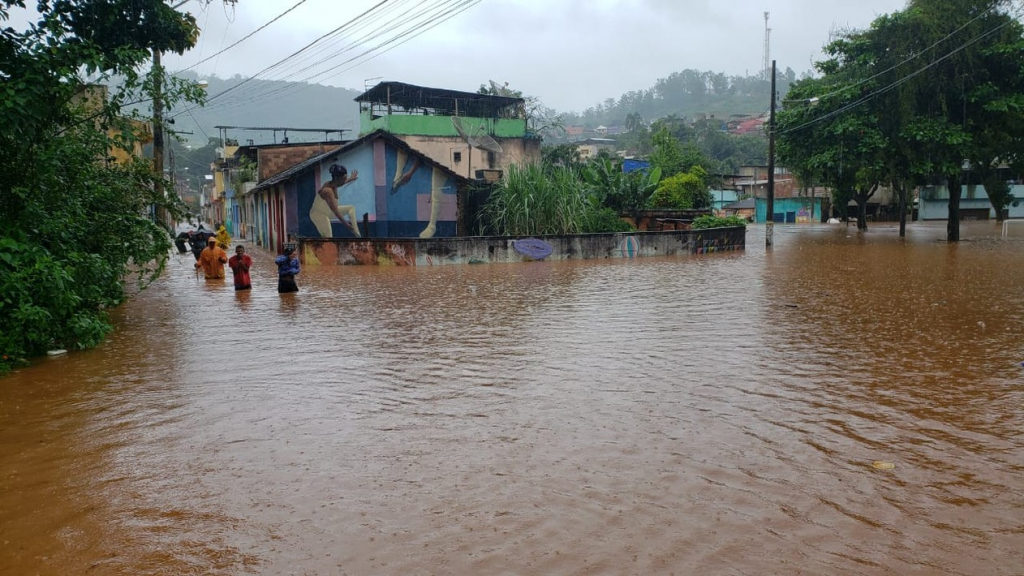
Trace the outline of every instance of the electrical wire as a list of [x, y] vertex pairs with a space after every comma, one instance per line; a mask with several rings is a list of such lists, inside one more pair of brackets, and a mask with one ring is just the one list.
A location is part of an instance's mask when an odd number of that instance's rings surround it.
[[275, 63], [269, 66], [238, 83], [211, 97], [206, 101], [209, 103], [237, 89], [262, 74], [279, 66], [283, 63], [297, 56], [329, 35], [347, 27], [378, 8], [389, 2], [391, 0], [381, 0], [380, 2], [338, 27]]
[[[264, 84], [256, 88], [254, 92], [246, 94], [240, 99], [217, 102], [207, 108], [210, 110], [235, 106], [241, 103], [246, 103], [260, 99], [265, 93], [276, 92], [282, 88], [278, 86], [268, 86]], [[398, 2], [372, 15], [364, 21], [348, 30], [351, 34], [379, 19], [386, 14], [390, 8], [397, 8], [404, 2], [409, 0], [398, 0]], [[276, 82], [278, 78], [292, 77], [293, 75], [286, 76], [281, 73], [294, 69], [299, 63], [280, 63], [275, 72], [262, 79], [268, 82]], [[326, 42], [322, 45], [308, 51], [307, 56], [325, 52], [331, 46], [337, 44], [340, 40], [336, 38]], [[342, 26], [321, 37], [318, 41], [331, 36], [339, 36], [344, 31]], [[426, 3], [421, 0], [420, 4]], [[380, 29], [379, 25], [376, 30]]]
[[875, 79], [919, 57], [952, 37], [979, 19], [986, 15], [997, 7], [997, 3], [992, 3], [994, 4], [974, 18], [952, 32], [921, 51], [913, 54], [902, 61], [890, 67], [867, 78], [862, 79], [855, 83], [817, 97], [819, 101], [856, 87]]
[[[257, 100], [263, 101], [280, 97], [287, 92], [296, 93], [320, 84], [309, 83], [313, 79], [333, 71], [337, 71], [331, 78], [335, 77], [393, 49], [424, 33], [477, 4], [483, 0], [443, 0], [421, 10], [399, 22], [372, 32], [346, 48], [338, 51], [336, 55], [348, 51], [360, 42], [376, 38], [387, 32], [395, 30], [411, 23], [407, 29], [352, 57], [336, 65], [310, 75], [299, 81], [276, 87], [255, 95], [248, 99], [225, 103], [220, 107], [225, 109], [244, 105]], [[428, 16], [417, 23], [416, 19], [424, 15]], [[338, 69], [354, 62], [352, 66], [339, 70]], [[356, 61], [365, 56], [370, 56], [360, 61]]]
[[979, 35], [948, 53], [925, 66], [897, 80], [886, 86], [868, 94], [855, 101], [841, 107], [829, 113], [794, 127], [779, 132], [775, 135], [782, 135], [791, 133], [832, 118], [859, 106], [870, 100], [895, 88], [905, 83], [936, 65], [1014, 22], [1020, 13], [998, 26]]
[[251, 32], [237, 41], [227, 47], [208, 57], [177, 72], [176, 74], [182, 72], [192, 69], [216, 57], [233, 48], [269, 26], [300, 6], [308, 0], [299, 0], [298, 2], [280, 14]]
[[[439, 0], [416, 13], [407, 14], [404, 20], [392, 24], [385, 28], [380, 28], [352, 43], [328, 58], [324, 58], [282, 79], [286, 80], [294, 77], [298, 74], [325, 62], [343, 53], [353, 49], [363, 42], [374, 39], [384, 34], [392, 31], [410, 23], [419, 26], [410, 28], [397, 36], [337, 65], [342, 66], [405, 35], [418, 28], [423, 32], [427, 30], [421, 26], [430, 22], [434, 19], [445, 14], [429, 14], [430, 12], [443, 9], [445, 4], [450, 4], [460, 0]], [[283, 92], [296, 89], [294, 84], [286, 84], [285, 86], [277, 87], [271, 91], [254, 97], [264, 99], [275, 96]], [[336, 66], [310, 75], [298, 81], [300, 83], [309, 83], [315, 78], [333, 70]], [[416, 20], [425, 14], [429, 16], [417, 24]]]

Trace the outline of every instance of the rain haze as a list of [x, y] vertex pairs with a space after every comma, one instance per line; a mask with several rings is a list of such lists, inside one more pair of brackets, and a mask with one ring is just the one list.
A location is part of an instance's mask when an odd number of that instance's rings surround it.
[[[306, 0], [286, 15], [232, 49], [195, 67], [199, 75], [250, 76], [295, 52], [321, 36], [349, 22], [376, 6], [376, 11], [353, 22], [332, 47], [303, 53], [289, 62], [289, 68], [270, 70], [259, 78], [315, 82], [358, 90], [379, 78], [453, 89], [473, 90], [492, 79], [539, 98], [548, 106], [561, 111], [578, 111], [628, 91], [649, 88], [659, 78], [684, 69], [709, 70], [734, 75], [756, 74], [762, 66], [765, 29], [764, 12], [770, 12], [771, 56], [782, 70], [789, 66], [799, 74], [810, 69], [832, 30], [866, 27], [878, 15], [902, 9], [905, 0], [792, 0], [787, 2], [640, 0], [489, 0], [462, 2], [391, 0], [363, 0], [340, 3], [330, 0]], [[194, 0], [181, 7], [194, 13], [203, 33], [195, 48], [183, 56], [169, 55], [164, 61], [171, 70], [183, 69], [217, 53], [295, 5], [297, 1], [241, 0], [233, 6]], [[366, 55], [361, 54], [407, 31], [406, 35]], [[401, 27], [402, 19], [422, 12], [416, 23]]]

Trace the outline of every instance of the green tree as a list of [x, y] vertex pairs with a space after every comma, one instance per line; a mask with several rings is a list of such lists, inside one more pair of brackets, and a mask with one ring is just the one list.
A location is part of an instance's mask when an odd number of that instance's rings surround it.
[[634, 217], [634, 221], [638, 220], [640, 211], [648, 207], [650, 199], [655, 191], [662, 176], [661, 168], [655, 167], [646, 172], [640, 170], [627, 173], [622, 172], [621, 165], [608, 159], [595, 159], [587, 164], [583, 172], [583, 177], [590, 193], [598, 203], [607, 206], [620, 214], [629, 214]]
[[666, 177], [670, 177], [685, 170], [683, 149], [678, 139], [671, 134], [667, 126], [662, 126], [652, 136], [654, 151], [649, 158], [651, 165], [659, 168]]
[[949, 190], [947, 240], [959, 241], [959, 207], [963, 184], [970, 181], [964, 165], [978, 169], [981, 180], [1002, 161], [1021, 156], [1024, 107], [1024, 69], [1019, 56], [1024, 48], [1024, 27], [1006, 9], [1013, 4], [1007, 0], [911, 0], [905, 10], [877, 18], [868, 30], [847, 32], [825, 49], [830, 57], [817, 65], [824, 79], [797, 81], [788, 98], [820, 98], [817, 108], [799, 107], [780, 113], [780, 156], [821, 175], [832, 145], [825, 136], [856, 136], [853, 181], [855, 187], [882, 182], [891, 184], [903, 203], [912, 184], [945, 183]]
[[625, 127], [628, 132], [634, 132], [638, 129], [643, 126], [643, 120], [641, 115], [637, 112], [632, 112], [626, 116], [625, 121]]
[[708, 174], [699, 166], [695, 166], [687, 172], [683, 172], [662, 180], [650, 201], [652, 207], [684, 210], [689, 209], [700, 209], [710, 207], [712, 200], [706, 180]]
[[[140, 134], [120, 110], [128, 102], [145, 100], [159, 67], [146, 77], [137, 72], [154, 50], [181, 52], [194, 44], [198, 30], [191, 16], [176, 12], [159, 0], [67, 0], [39, 3], [39, 20], [22, 33], [9, 28], [0, 30], [0, 214], [0, 351], [3, 355], [0, 370], [53, 347], [80, 348], [98, 344], [111, 327], [105, 311], [125, 299], [123, 279], [131, 272], [144, 284], [159, 275], [170, 249], [169, 234], [147, 216], [155, 205], [177, 210], [178, 206], [152, 192], [157, 177], [148, 162], [136, 160], [117, 165], [107, 157], [113, 147], [131, 151]], [[80, 74], [90, 78], [90, 84], [118, 75], [125, 79], [120, 90], [109, 100], [88, 97], [87, 83]], [[178, 82], [166, 82], [169, 102], [179, 97], [198, 98], [198, 91]], [[0, 20], [7, 20], [12, 9], [25, 9], [24, 1], [0, 2]]]
[[583, 164], [581, 160], [578, 145], [571, 143], [565, 143], [553, 146], [544, 146], [541, 151], [542, 153], [542, 163], [546, 166], [562, 166], [580, 170]]

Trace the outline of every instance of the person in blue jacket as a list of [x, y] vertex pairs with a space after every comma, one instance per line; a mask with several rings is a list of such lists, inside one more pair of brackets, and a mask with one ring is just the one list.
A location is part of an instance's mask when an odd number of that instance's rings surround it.
[[278, 289], [278, 293], [286, 293], [297, 292], [298, 288], [294, 278], [300, 271], [300, 266], [298, 258], [294, 255], [295, 249], [289, 246], [285, 248], [284, 254], [277, 256], [275, 262], [278, 267], [279, 280]]

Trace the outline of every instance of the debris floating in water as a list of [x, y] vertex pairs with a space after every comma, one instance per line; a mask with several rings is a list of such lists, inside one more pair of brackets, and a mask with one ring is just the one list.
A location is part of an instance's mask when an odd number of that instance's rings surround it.
[[51, 350], [47, 352], [48, 357], [49, 356], [57, 356], [67, 354], [67, 350], [63, 349], [59, 349], [55, 350]]
[[871, 463], [873, 467], [880, 470], [891, 470], [895, 468], [895, 466], [893, 463], [884, 461], [875, 461]]

